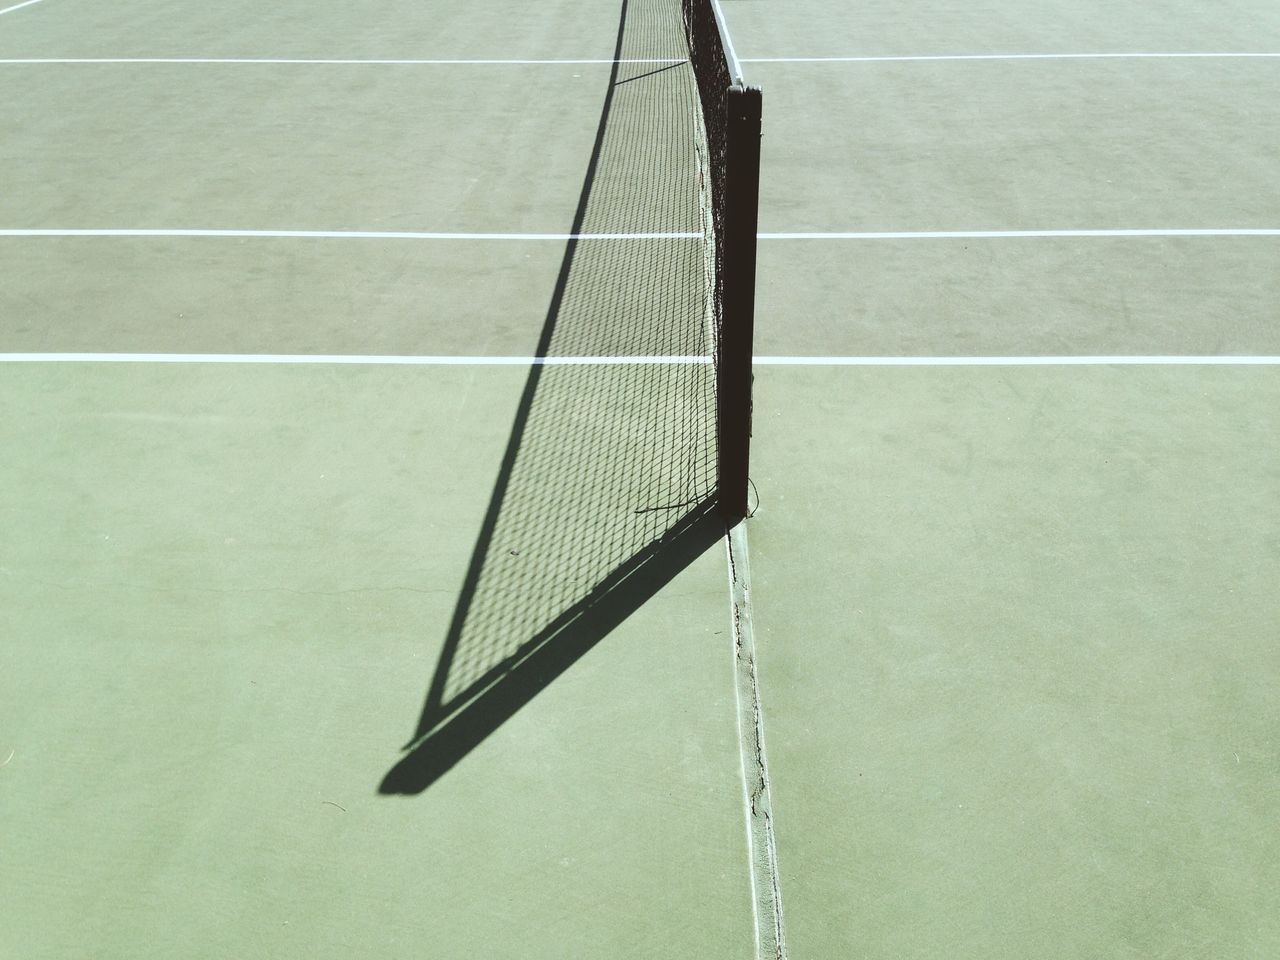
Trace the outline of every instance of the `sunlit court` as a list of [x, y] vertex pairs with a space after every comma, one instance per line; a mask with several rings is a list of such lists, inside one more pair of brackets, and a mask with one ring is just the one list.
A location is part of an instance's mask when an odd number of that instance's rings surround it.
[[791, 0], [503, 0], [490, 4], [0, 0], [0, 956], [18, 958], [671, 958], [933, 960], [1272, 957], [1280, 948], [1280, 285], [1280, 8], [1266, 2], [1141, 4]]

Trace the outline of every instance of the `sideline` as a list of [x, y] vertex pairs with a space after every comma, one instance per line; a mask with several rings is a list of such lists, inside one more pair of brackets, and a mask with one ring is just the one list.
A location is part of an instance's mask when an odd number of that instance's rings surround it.
[[751, 591], [747, 541], [746, 521], [740, 521], [726, 532], [726, 546], [731, 607], [731, 626], [734, 645], [735, 687], [741, 764], [755, 926], [757, 957], [761, 960], [785, 960], [787, 955], [769, 778], [766, 758], [756, 652], [751, 614]]

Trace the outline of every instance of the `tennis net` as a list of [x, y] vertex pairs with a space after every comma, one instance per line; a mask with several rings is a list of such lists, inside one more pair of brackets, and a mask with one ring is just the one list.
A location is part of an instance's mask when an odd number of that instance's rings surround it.
[[705, 179], [701, 187], [706, 228], [711, 235], [709, 265], [717, 399], [718, 500], [720, 511], [732, 520], [746, 515], [752, 398], [752, 354], [762, 96], [759, 88], [746, 85], [717, 0], [681, 0], [684, 24], [703, 118], [699, 146]]
[[743, 87], [710, 3], [685, 0], [620, 0], [618, 32], [593, 149], [547, 313], [492, 493], [413, 737], [381, 788], [387, 794], [422, 791], [703, 552], [724, 529], [717, 512], [730, 522], [746, 514], [746, 459], [750, 417], [751, 324], [760, 94]]

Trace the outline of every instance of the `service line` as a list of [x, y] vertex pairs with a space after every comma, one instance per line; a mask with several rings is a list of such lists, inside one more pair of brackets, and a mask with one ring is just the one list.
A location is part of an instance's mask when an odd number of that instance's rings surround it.
[[1220, 356], [1216, 355], [1065, 355], [1061, 356], [755, 356], [752, 364], [759, 366], [985, 366], [1101, 366], [1124, 365], [1202, 365], [1207, 366], [1280, 365], [1280, 356], [1254, 355]]
[[[455, 366], [701, 365], [713, 363], [708, 356], [657, 355], [647, 356], [463, 356], [276, 354], [209, 354], [50, 352], [51, 353], [0, 353], [0, 363], [136, 363], [181, 364]], [[754, 356], [754, 366], [1094, 366], [1141, 365], [1260, 366], [1280, 365], [1280, 355], [1098, 355], [1024, 356]]]
[[[0, 228], [0, 237], [29, 238], [51, 237], [182, 238], [439, 240], [477, 241], [653, 240], [704, 238], [699, 232], [535, 233], [475, 233], [451, 232], [213, 229], [154, 228]], [[1280, 228], [1152, 228], [1148, 229], [1071, 229], [972, 231], [861, 231], [763, 232], [757, 234], [759, 240], [888, 240], [1089, 238], [1280, 237]]]
[[930, 55], [790, 57], [741, 58], [743, 63], [869, 63], [902, 62], [977, 61], [1137, 59], [1280, 59], [1280, 53], [1274, 52], [1118, 52], [1114, 53], [1064, 53], [1008, 54]]
[[508, 241], [631, 240], [677, 239], [701, 239], [704, 234], [692, 232], [602, 233], [575, 234], [557, 233], [464, 233], [393, 231], [252, 230], [246, 229], [184, 229], [178, 228], [124, 229], [0, 228], [0, 237], [40, 237], [73, 238], [84, 237], [153, 238], [328, 239]]
[[[0, 59], [0, 65], [97, 64], [173, 64], [276, 65], [434, 66], [500, 65], [551, 65], [678, 64], [686, 60], [675, 58], [589, 59], [366, 59], [344, 58], [202, 58], [150, 57], [146, 58], [14, 58]], [[32, 4], [40, 0], [26, 0]]]
[[660, 365], [664, 364], [681, 365], [711, 364], [711, 357], [666, 355], [644, 356], [457, 356], [277, 354], [180, 354], [146, 353], [0, 353], [0, 363], [142, 363], [290, 365], [308, 364], [323, 365], [460, 366], [489, 366]]
[[787, 232], [762, 232], [757, 235], [759, 240], [854, 240], [973, 239], [1096, 238], [1265, 237], [1280, 236], [1280, 228], [1154, 228], [1150, 229], [1068, 229], [977, 231], [949, 231]]

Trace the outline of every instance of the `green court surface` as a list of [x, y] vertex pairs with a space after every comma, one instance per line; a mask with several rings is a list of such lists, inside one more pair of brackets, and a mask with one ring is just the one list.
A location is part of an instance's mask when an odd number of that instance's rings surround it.
[[1210, 6], [1190, 0], [1170, 0], [1160, 4], [1110, 3], [1099, 0], [1029, 0], [1014, 5], [1006, 0], [977, 0], [971, 3], [938, 2], [905, 4], [896, 0], [869, 0], [850, 9], [836, 9], [829, 0], [794, 0], [785, 4], [763, 0], [730, 0], [724, 5], [738, 52], [743, 59], [789, 57], [888, 57], [1118, 53], [1272, 51], [1279, 24], [1276, 7], [1267, 0], [1223, 0]]
[[[521, 355], [544, 317], [564, 251], [548, 244], [459, 242], [437, 244], [276, 240], [175, 242], [169, 238], [41, 238], [40, 242], [0, 237], [0, 254], [16, 271], [4, 280], [6, 297], [28, 309], [5, 317], [5, 349], [18, 352], [406, 355], [434, 352], [450, 355]], [[50, 276], [58, 277], [58, 296], [49, 296]], [[492, 297], [476, 297], [477, 289], [488, 289]]]
[[[1202, 356], [1280, 354], [1280, 324], [1275, 323], [1275, 304], [1280, 301], [1280, 246], [1272, 236], [1217, 239], [1189, 237], [1000, 240], [924, 239], [874, 241], [762, 241], [759, 250], [761, 274], [758, 295], [762, 317], [781, 316], [793, 310], [806, 321], [792, 326], [766, 323], [755, 340], [760, 355], [911, 356]], [[817, 265], [811, 280], [799, 286], [791, 279]]]
[[0, 56], [16, 58], [193, 58], [444, 59], [607, 59], [616, 37], [618, 11], [587, 0], [553, 0], [540, 4], [495, 3], [474, 7], [413, 0], [387, 0], [374, 9], [328, 0], [303, 6], [285, 4], [265, 7], [250, 0], [230, 0], [214, 7], [129, 0], [107, 6], [87, 0], [70, 0], [53, 9], [28, 9], [19, 21], [8, 20], [0, 37]]
[[[761, 683], [789, 948], [793, 957], [1257, 957], [1280, 949], [1276, 682], [1280, 568], [1280, 383], [1274, 365], [1214, 366], [1215, 357], [1275, 357], [1280, 248], [1274, 235], [1122, 236], [1122, 230], [1276, 227], [1275, 107], [1260, 93], [1276, 82], [1276, 58], [1077, 57], [1089, 53], [1277, 51], [1280, 23], [1271, 5], [1151, 10], [1041, 3], [911, 9], [875, 3], [808, 31], [820, 3], [732, 5], [743, 56], [988, 57], [992, 59], [749, 63], [770, 96], [760, 223], [763, 232], [903, 232], [905, 236], [761, 240], [757, 354], [831, 359], [826, 366], [757, 366], [753, 473], [762, 507], [750, 524]], [[1017, 236], [1019, 231], [1099, 230], [1098, 236]], [[1154, 357], [1199, 357], [1203, 365], [1165, 365]], [[915, 358], [908, 366], [876, 366], [874, 358]]]
[[[768, 741], [790, 943], [793, 956], [935, 957], [1048, 956], [1262, 956], [1280, 942], [1276, 784], [1277, 584], [1280, 580], [1280, 384], [1271, 370], [1094, 367], [1046, 369], [768, 369], [757, 375], [757, 480], [769, 503], [751, 524]], [[786, 421], [798, 401], [827, 443], [809, 444]], [[795, 563], [794, 544], [822, 562]]]
[[747, 79], [764, 87], [752, 479], [757, 512], [729, 537], [711, 507], [710, 365], [703, 362], [706, 270], [693, 92], [676, 0], [274, 5], [0, 0], [0, 161], [0, 736], [0, 956], [33, 960], [191, 956], [453, 958], [1253, 958], [1280, 955], [1280, 652], [1280, 203], [1276, 202], [1280, 18], [1273, 4], [933, 3], [723, 0]]
[[32, 366], [4, 371], [3, 559], [0, 582], [6, 649], [0, 717], [6, 887], [0, 953], [33, 958], [231, 954], [267, 957], [653, 955], [655, 951], [743, 957], [751, 950], [749, 887], [743, 877], [742, 804], [722, 547], [710, 550], [423, 794], [379, 795], [379, 787], [413, 733], [507, 436], [509, 411], [525, 378], [522, 370]]
[[[765, 162], [779, 173], [761, 186], [761, 231], [921, 230], [926, 231], [1027, 229], [1031, 223], [1062, 229], [1115, 229], [1173, 225], [1184, 227], [1272, 227], [1279, 203], [1268, 189], [1275, 158], [1269, 146], [1280, 133], [1280, 105], [1259, 94], [1276, 75], [1274, 59], [1153, 59], [972, 61], [831, 64], [769, 63], [751, 65], [777, 113], [764, 144]], [[851, 178], [858, 188], [852, 204], [831, 204], [830, 198], [851, 190]]]
[[[601, 89], [608, 83], [608, 65], [579, 65], [547, 75], [547, 66], [505, 65], [487, 70], [479, 84], [475, 73], [442, 67], [334, 65], [323, 71], [297, 64], [144, 64], [45, 64], [4, 70], [12, 96], [0, 110], [7, 148], [23, 161], [11, 173], [0, 211], [7, 221], [30, 227], [222, 227], [307, 230], [436, 230], [490, 232], [565, 231], [582, 183], [583, 157], [590, 154]], [[543, 155], [547, 167], [510, 163], [511, 156]], [[553, 124], [562, 132], [550, 145], [544, 133]], [[40, 125], [21, 122], [32, 114], [46, 118]], [[493, 118], [492, 123], [474, 123], [475, 115]]]

